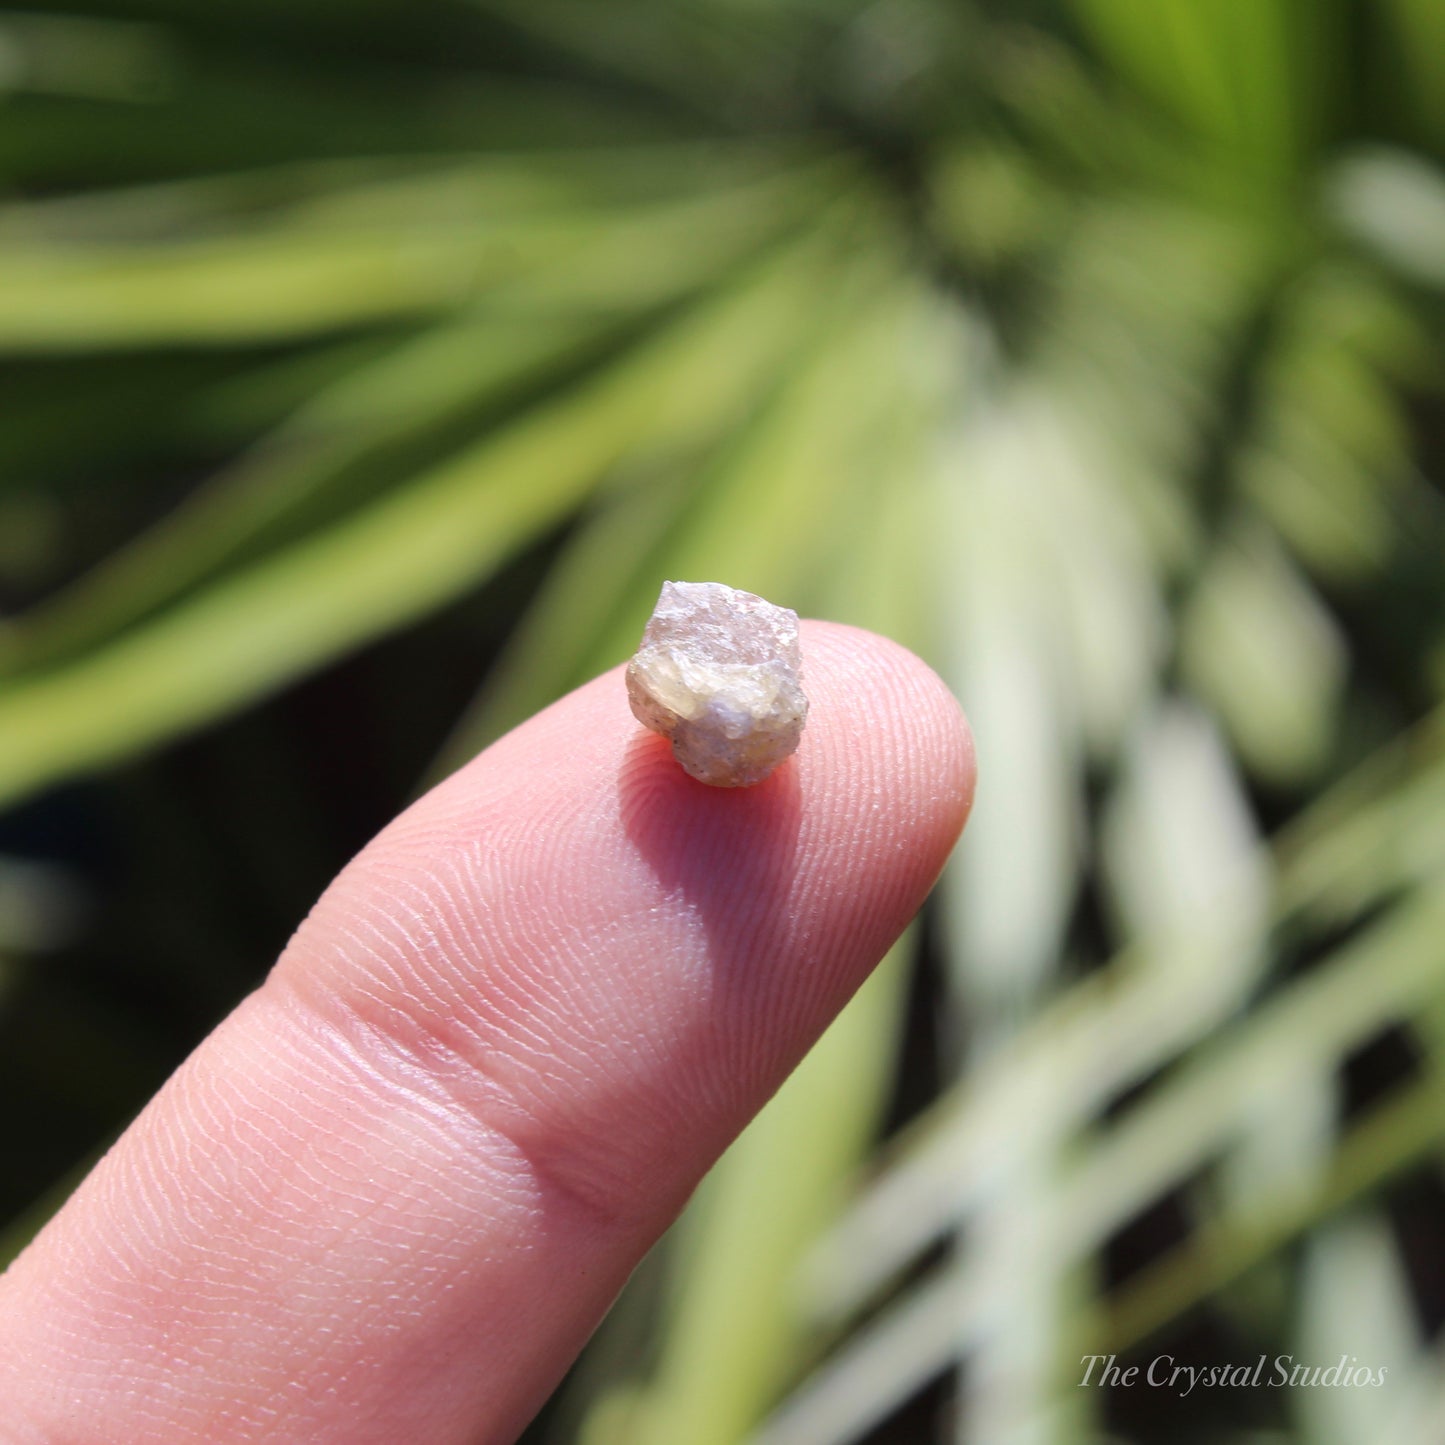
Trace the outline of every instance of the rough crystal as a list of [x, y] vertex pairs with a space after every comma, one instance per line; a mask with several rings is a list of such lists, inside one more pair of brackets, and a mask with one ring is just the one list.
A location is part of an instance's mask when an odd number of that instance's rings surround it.
[[801, 688], [801, 662], [797, 613], [719, 583], [666, 582], [625, 678], [632, 712], [646, 726], [670, 739], [678, 762], [689, 775], [713, 786], [734, 787], [757, 784], [796, 749], [809, 706]]

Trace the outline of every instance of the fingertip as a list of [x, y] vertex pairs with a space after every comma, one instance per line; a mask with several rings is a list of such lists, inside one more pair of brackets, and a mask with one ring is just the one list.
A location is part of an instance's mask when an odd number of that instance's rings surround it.
[[[83, 1428], [95, 1439], [449, 1440], [510, 1438], [584, 1341], [629, 1270], [740, 1127], [761, 1106], [906, 925], [939, 872], [968, 814], [974, 779], [973, 747], [960, 709], [934, 672], [905, 648], [857, 628], [807, 621], [802, 634], [810, 716], [797, 754], [753, 789], [711, 789], [682, 774], [663, 740], [641, 729], [628, 710], [620, 669], [596, 679], [517, 729], [410, 809], [345, 870], [294, 938], [268, 986], [216, 1032], [6, 1281], [27, 1320], [4, 1340], [46, 1368], [0, 1368], [10, 1409]], [[122, 1380], [127, 1397], [111, 1408], [90, 1382]], [[69, 1262], [63, 1282], [45, 1260]]]

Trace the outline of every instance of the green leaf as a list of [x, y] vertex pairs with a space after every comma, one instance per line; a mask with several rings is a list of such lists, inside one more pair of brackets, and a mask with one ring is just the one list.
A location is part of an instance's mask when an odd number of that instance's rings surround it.
[[[801, 215], [814, 194], [806, 176], [773, 177], [695, 197], [622, 207], [529, 210], [516, 204], [516, 179], [508, 169], [495, 182], [484, 167], [468, 166], [381, 179], [280, 211], [258, 223], [160, 241], [101, 244], [63, 239], [75, 222], [62, 204], [56, 212], [22, 210], [0, 226], [0, 350], [58, 350], [166, 345], [228, 345], [289, 338], [466, 307], [505, 286], [502, 302], [510, 309], [636, 306], [690, 285]], [[141, 197], [136, 209], [153, 218], [153, 198]]]
[[323, 660], [424, 614], [482, 580], [511, 554], [569, 515], [608, 470], [634, 451], [668, 451], [728, 427], [752, 401], [767, 358], [784, 345], [824, 274], [815, 240], [675, 324], [605, 373], [520, 416], [488, 438], [327, 529], [271, 554], [56, 671], [12, 682], [0, 699], [0, 797], [13, 798], [76, 771], [112, 761], [257, 698]]
[[1243, 6], [1231, 0], [1074, 0], [1090, 36], [1112, 63], [1165, 113], [1223, 152], [1221, 158], [1239, 178], [1278, 181], [1297, 165], [1322, 130], [1335, 78], [1326, 69], [1336, 52], [1326, 39], [1339, 34], [1338, 7], [1329, 0], [1254, 0]]
[[324, 530], [411, 481], [412, 472], [486, 429], [485, 405], [501, 409], [510, 398], [565, 376], [607, 328], [594, 318], [519, 323], [469, 317], [431, 328], [367, 364], [354, 365], [252, 446], [248, 454], [186, 497], [156, 524], [116, 551], [71, 585], [10, 622], [0, 636], [0, 675], [45, 669], [114, 637], [201, 586], [212, 585], [257, 559]]
[[1180, 624], [1181, 667], [1186, 680], [1215, 710], [1232, 733], [1240, 755], [1258, 774], [1278, 784], [1299, 784], [1329, 760], [1345, 669], [1345, 646], [1338, 627], [1313, 590], [1267, 535], [1245, 528], [1240, 534], [1227, 537], [1212, 560]]

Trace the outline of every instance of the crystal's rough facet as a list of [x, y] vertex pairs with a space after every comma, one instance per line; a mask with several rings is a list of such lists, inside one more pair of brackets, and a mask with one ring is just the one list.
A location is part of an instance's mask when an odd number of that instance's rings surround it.
[[690, 776], [713, 786], [734, 787], [757, 784], [797, 748], [808, 707], [801, 685], [798, 615], [752, 594], [715, 583], [666, 582], [625, 678], [632, 712], [646, 726], [671, 740], [677, 761]]

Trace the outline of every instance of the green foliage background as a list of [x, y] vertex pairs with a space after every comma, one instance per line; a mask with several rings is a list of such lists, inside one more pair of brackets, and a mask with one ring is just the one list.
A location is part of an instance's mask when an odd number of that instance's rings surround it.
[[[1440, 319], [1445, 278], [1445, 11], [1433, 0], [690, 0], [42, 0], [0, 15], [0, 1018], [7, 1257], [197, 1037], [256, 979], [331, 870], [415, 790], [559, 693], [628, 653], [663, 577], [714, 578], [900, 637], [941, 670], [974, 719], [983, 781], [969, 837], [924, 919], [709, 1181], [534, 1430], [537, 1439], [648, 1443], [1180, 1439], [1428, 1442], [1445, 1412], [1440, 1151], [1445, 1129], [1445, 593]], [[1389, 1366], [1383, 1390], [1214, 1391], [1208, 1400], [1076, 1388], [1082, 1354], [1209, 1364], [1279, 1354]]]

